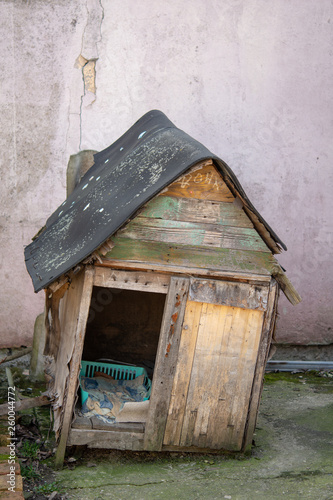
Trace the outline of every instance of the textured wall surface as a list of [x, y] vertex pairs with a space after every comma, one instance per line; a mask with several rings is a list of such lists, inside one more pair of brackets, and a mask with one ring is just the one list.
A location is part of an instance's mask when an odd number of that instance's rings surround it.
[[0, 321], [2, 345], [31, 344], [35, 317], [43, 309], [43, 292], [35, 295], [23, 262], [23, 248], [65, 197], [66, 168], [69, 157], [83, 149], [101, 150], [109, 145], [146, 111], [159, 108], [175, 123], [227, 162], [235, 172], [253, 203], [288, 246], [288, 251], [278, 258], [304, 299], [300, 305], [293, 307], [282, 297], [277, 335], [279, 342], [332, 344], [333, 234], [332, 215], [333, 211], [332, 88], [333, 9], [331, 0], [277, 0], [269, 2], [265, 0], [193, 0], [190, 4], [177, 0], [136, 2], [132, 0], [37, 1], [0, 0], [1, 64], [0, 80], [1, 122], [1, 264], [1, 302]]

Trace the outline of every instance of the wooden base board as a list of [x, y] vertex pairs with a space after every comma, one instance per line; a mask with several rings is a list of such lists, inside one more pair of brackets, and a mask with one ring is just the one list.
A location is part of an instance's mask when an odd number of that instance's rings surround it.
[[134, 432], [143, 433], [145, 428], [145, 424], [141, 422], [129, 422], [109, 424], [104, 422], [100, 419], [96, 417], [87, 418], [85, 417], [77, 417], [72, 424], [70, 429], [95, 430], [102, 430], [116, 432]]
[[121, 432], [114, 430], [78, 429], [71, 428], [66, 446], [81, 445], [86, 445], [90, 448], [115, 449], [122, 450], [129, 450], [138, 451], [143, 450], [143, 439], [144, 434], [141, 432], [127, 432], [123, 431]]
[[181, 447], [168, 445], [164, 445], [163, 444], [161, 452], [170, 452], [187, 453], [210, 454], [220, 454], [227, 455], [240, 453], [241, 452], [236, 452], [224, 449], [223, 448], [219, 449], [201, 448], [193, 446], [189, 447]]
[[[125, 450], [140, 451], [144, 451], [143, 432], [127, 432], [114, 429], [113, 431], [107, 430], [86, 429], [80, 428], [81, 429], [72, 428], [69, 435], [68, 446], [80, 445], [86, 445], [91, 448]], [[183, 447], [163, 445], [161, 451], [164, 452], [168, 452], [212, 454], [218, 454], [220, 453], [227, 454], [234, 453], [229, 450], [221, 449], [214, 449], [193, 447]]]

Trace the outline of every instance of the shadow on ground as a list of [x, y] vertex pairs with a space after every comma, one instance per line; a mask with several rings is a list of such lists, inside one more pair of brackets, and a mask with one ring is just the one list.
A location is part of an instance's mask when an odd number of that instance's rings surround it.
[[72, 450], [64, 469], [56, 474], [56, 483], [64, 498], [85, 500], [112, 499], [120, 500], [175, 499], [180, 500], [209, 499], [298, 499], [333, 499], [333, 383], [332, 372], [319, 376], [312, 374], [267, 374], [265, 383], [253, 450], [250, 456], [231, 455], [206, 455], [139, 453], [78, 449]]

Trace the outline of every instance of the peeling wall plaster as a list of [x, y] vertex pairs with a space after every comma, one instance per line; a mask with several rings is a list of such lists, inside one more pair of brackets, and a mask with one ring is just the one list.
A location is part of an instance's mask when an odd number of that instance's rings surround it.
[[82, 110], [93, 104], [96, 98], [96, 62], [98, 59], [98, 45], [101, 41], [101, 26], [104, 16], [104, 10], [101, 1], [97, 0], [86, 0], [87, 20], [82, 39], [81, 53], [77, 60], [77, 65], [82, 66], [83, 88], [84, 93], [81, 97], [80, 118], [81, 122], [80, 127], [80, 151], [82, 148], [82, 143], [81, 139], [82, 135]]

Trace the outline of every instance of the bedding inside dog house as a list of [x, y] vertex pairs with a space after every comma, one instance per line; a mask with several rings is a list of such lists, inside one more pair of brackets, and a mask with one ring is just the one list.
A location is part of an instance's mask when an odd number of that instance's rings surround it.
[[[84, 175], [72, 193], [48, 220], [36, 239], [25, 250], [26, 264], [36, 291], [45, 288], [47, 340], [45, 350], [50, 394], [53, 398], [54, 424], [58, 441], [57, 462], [62, 463], [66, 445], [138, 450], [246, 450], [251, 444], [258, 410], [265, 366], [276, 319], [278, 293], [280, 288], [294, 305], [301, 299], [273, 255], [286, 247], [252, 205], [231, 169], [202, 145], [177, 128], [160, 111], [151, 111], [145, 115], [110, 147], [94, 156], [95, 163]], [[121, 384], [102, 374], [104, 363], [134, 365], [145, 368], [152, 383], [149, 400], [126, 403], [112, 423], [95, 416], [82, 414], [78, 388], [80, 367], [83, 360], [93, 364], [92, 379], [109, 379], [113, 385]]]

